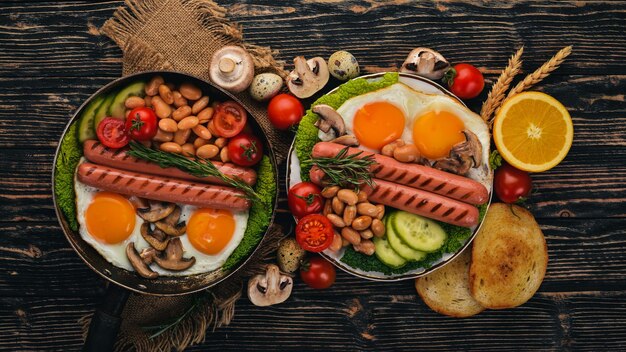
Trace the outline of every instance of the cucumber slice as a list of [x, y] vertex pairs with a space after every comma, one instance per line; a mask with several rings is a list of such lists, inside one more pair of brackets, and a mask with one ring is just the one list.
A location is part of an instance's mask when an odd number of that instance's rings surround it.
[[96, 130], [99, 124], [105, 117], [109, 116], [108, 113], [109, 108], [116, 95], [115, 93], [110, 93], [105, 99], [97, 110], [95, 115], [93, 129]]
[[405, 265], [407, 261], [396, 253], [389, 245], [386, 238], [381, 238], [375, 237], [373, 240], [375, 247], [375, 254], [380, 261], [386, 265], [393, 268], [399, 268]]
[[120, 119], [125, 119], [125, 109], [126, 109], [124, 104], [127, 98], [131, 96], [139, 96], [143, 97], [145, 94], [144, 90], [145, 86], [145, 82], [135, 82], [120, 91], [115, 97], [109, 109], [109, 116]]
[[424, 217], [403, 211], [399, 211], [394, 214], [393, 221], [390, 221], [396, 234], [410, 247], [416, 250], [427, 252], [432, 252], [442, 247], [447, 237], [446, 232], [434, 221]]
[[102, 103], [106, 99], [101, 96], [95, 98], [85, 109], [81, 115], [78, 125], [77, 134], [78, 139], [80, 143], [84, 142], [91, 139], [96, 139], [96, 135], [94, 127], [94, 121], [96, 112]]
[[402, 240], [395, 231], [392, 225], [395, 213], [390, 213], [386, 222], [386, 234], [390, 247], [402, 257], [409, 261], [420, 261], [426, 256], [425, 252], [416, 250], [410, 247], [405, 243]]

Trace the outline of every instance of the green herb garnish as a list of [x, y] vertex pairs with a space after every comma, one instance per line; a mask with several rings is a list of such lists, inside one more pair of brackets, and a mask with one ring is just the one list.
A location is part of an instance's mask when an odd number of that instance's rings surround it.
[[375, 162], [372, 154], [364, 156], [362, 151], [348, 156], [349, 147], [345, 147], [334, 157], [323, 157], [311, 158], [302, 162], [303, 167], [308, 168], [315, 166], [324, 172], [329, 179], [328, 186], [352, 187], [357, 188], [364, 183], [373, 187], [372, 175], [370, 168]]
[[232, 178], [225, 175], [219, 171], [215, 165], [210, 161], [200, 157], [189, 158], [182, 155], [152, 149], [134, 141], [130, 141], [130, 149], [127, 154], [136, 158], [152, 162], [158, 164], [161, 168], [174, 167], [186, 172], [194, 176], [202, 178], [207, 177], [216, 177], [223, 181], [227, 184], [244, 192], [246, 198], [256, 202], [262, 200], [252, 187], [239, 178]]
[[495, 171], [498, 168], [502, 165], [502, 158], [498, 151], [494, 149], [490, 154], [489, 156], [489, 160], [490, 168]]

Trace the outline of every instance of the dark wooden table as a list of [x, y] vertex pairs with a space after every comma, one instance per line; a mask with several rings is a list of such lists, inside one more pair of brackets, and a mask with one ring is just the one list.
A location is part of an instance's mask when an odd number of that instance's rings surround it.
[[[371, 282], [339, 273], [336, 284], [330, 290], [314, 291], [297, 282], [292, 296], [285, 304], [259, 309], [243, 298], [238, 304], [234, 323], [211, 334], [203, 345], [189, 350], [374, 350], [378, 351], [413, 350], [626, 350], [626, 103], [626, 2], [437, 1], [433, 2], [312, 0], [308, 1], [233, 1], [221, 1], [244, 27], [246, 40], [281, 50], [280, 58], [290, 61], [296, 55], [328, 57], [335, 50], [346, 49], [355, 54], [365, 72], [395, 70], [412, 48], [422, 46], [437, 48], [452, 62], [466, 61], [479, 66], [490, 86], [511, 53], [524, 44], [524, 72], [532, 70], [563, 46], [573, 43], [575, 51], [561, 68], [538, 87], [565, 103], [575, 123], [575, 141], [567, 158], [553, 170], [532, 176], [536, 190], [529, 204], [547, 238], [550, 261], [545, 281], [534, 298], [520, 308], [487, 312], [469, 319], [453, 319], [434, 314], [417, 298], [412, 281], [387, 284]], [[105, 283], [85, 265], [71, 249], [58, 226], [52, 204], [50, 176], [51, 164], [58, 138], [71, 114], [93, 91], [121, 74], [121, 51], [97, 30], [122, 1], [0, 1], [0, 215], [0, 350], [77, 350], [83, 344], [78, 319], [91, 311], [103, 295]], [[475, 110], [487, 93], [469, 104]]]

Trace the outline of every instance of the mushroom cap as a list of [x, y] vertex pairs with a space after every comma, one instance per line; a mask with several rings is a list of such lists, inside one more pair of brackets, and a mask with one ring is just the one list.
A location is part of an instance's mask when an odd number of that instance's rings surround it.
[[287, 86], [292, 94], [301, 99], [310, 97], [324, 87], [328, 81], [330, 76], [326, 61], [320, 57], [316, 57], [306, 60], [303, 56], [299, 56], [293, 59], [295, 68], [287, 77]]
[[244, 49], [238, 46], [225, 46], [214, 53], [209, 66], [209, 73], [211, 81], [217, 85], [229, 91], [237, 93], [245, 90], [250, 84], [254, 76], [254, 65], [253, 60], [249, 53]]
[[450, 64], [440, 53], [432, 49], [423, 47], [419, 47], [411, 51], [402, 65], [400, 72], [411, 73], [419, 75], [434, 80], [442, 78], [446, 72], [450, 69]]

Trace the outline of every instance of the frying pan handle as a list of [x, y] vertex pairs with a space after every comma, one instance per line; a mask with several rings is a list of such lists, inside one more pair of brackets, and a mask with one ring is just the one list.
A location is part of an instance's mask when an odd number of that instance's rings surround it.
[[86, 340], [82, 351], [97, 352], [108, 352], [113, 351], [113, 347], [117, 337], [121, 323], [121, 314], [131, 292], [117, 285], [110, 283], [108, 287], [103, 301], [94, 314], [90, 324]]

